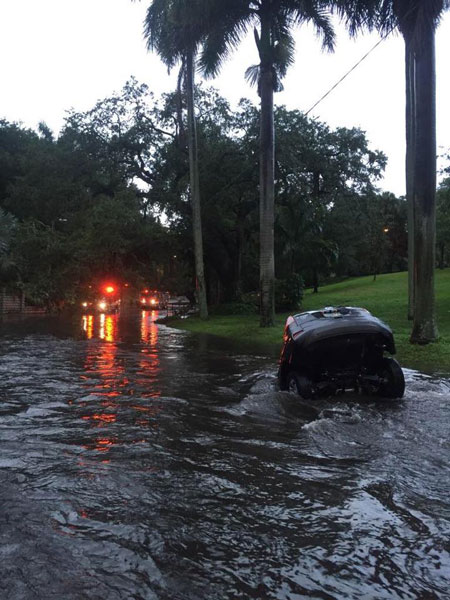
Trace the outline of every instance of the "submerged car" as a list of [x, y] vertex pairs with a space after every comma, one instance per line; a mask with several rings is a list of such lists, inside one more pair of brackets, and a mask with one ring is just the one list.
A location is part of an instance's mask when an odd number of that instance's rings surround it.
[[404, 395], [405, 384], [403, 372], [399, 364], [392, 356], [396, 351], [392, 331], [388, 326], [365, 309], [357, 307], [324, 307], [326, 308], [305, 312], [289, 317], [286, 322], [278, 373], [278, 377], [280, 389], [295, 392], [306, 399], [316, 396], [334, 394], [351, 390], [367, 394], [375, 394], [387, 398], [400, 398]]

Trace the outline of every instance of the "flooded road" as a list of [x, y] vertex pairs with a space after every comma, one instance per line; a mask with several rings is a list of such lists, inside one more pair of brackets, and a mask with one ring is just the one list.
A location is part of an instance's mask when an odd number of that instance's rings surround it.
[[0, 594], [1, 600], [126, 600], [345, 599], [450, 599], [450, 383], [407, 371], [407, 394], [402, 401], [379, 401], [349, 396], [307, 403], [275, 388], [276, 360], [236, 348], [222, 341], [156, 325], [148, 312], [123, 316], [111, 315], [69, 319], [57, 318], [6, 321], [0, 324]]

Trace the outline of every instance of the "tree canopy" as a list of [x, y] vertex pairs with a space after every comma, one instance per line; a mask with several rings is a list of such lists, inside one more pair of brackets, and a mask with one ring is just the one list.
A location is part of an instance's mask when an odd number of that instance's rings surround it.
[[[0, 229], [3, 284], [22, 286], [29, 299], [50, 305], [63, 301], [73, 301], [79, 289], [96, 278], [108, 275], [132, 282], [142, 283], [193, 296], [195, 286], [191, 212], [189, 204], [189, 163], [185, 144], [180, 144], [187, 109], [183, 101], [181, 107], [176, 92], [156, 99], [136, 80], [130, 80], [119, 93], [103, 100], [86, 112], [70, 112], [59, 136], [55, 136], [42, 125], [36, 132], [7, 121], [0, 122]], [[277, 280], [286, 281], [301, 275], [308, 285], [316, 286], [331, 278], [403, 269], [406, 261], [406, 231], [405, 200], [377, 192], [377, 184], [387, 160], [382, 152], [371, 149], [363, 131], [356, 129], [334, 128], [281, 106], [273, 112], [279, 138], [275, 156], [275, 265]], [[235, 111], [213, 88], [199, 87], [196, 92], [196, 109], [198, 117], [199, 176], [203, 191], [205, 268], [210, 303], [237, 302], [258, 288], [258, 177], [259, 109], [245, 99]]]

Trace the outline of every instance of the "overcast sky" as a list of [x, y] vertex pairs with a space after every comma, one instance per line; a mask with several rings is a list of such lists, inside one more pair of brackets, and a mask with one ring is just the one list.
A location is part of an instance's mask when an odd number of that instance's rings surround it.
[[[131, 75], [144, 82], [157, 94], [173, 89], [174, 81], [157, 57], [146, 52], [142, 34], [142, 24], [149, 1], [112, 0], [0, 0], [0, 80], [2, 88], [0, 99], [0, 117], [34, 128], [43, 120], [57, 133], [62, 125], [66, 110], [73, 108], [81, 111], [91, 108], [97, 100], [108, 96], [120, 88]], [[310, 114], [332, 126], [359, 127], [366, 131], [371, 147], [383, 150], [390, 160], [381, 187], [397, 194], [404, 194], [404, 48], [401, 36], [390, 36], [330, 95]], [[322, 53], [318, 41], [310, 29], [304, 27], [296, 30], [297, 59], [284, 82], [285, 90], [276, 95], [276, 102], [292, 109], [307, 110], [379, 40], [375, 33], [351, 40], [339, 25], [335, 54]], [[437, 65], [438, 153], [450, 148], [450, 81], [446, 61], [450, 54], [450, 12], [445, 17], [437, 33]], [[245, 68], [258, 62], [253, 37], [249, 37], [226, 66], [219, 77], [211, 83], [234, 104], [242, 97], [249, 97], [257, 103], [257, 96], [244, 80]]]

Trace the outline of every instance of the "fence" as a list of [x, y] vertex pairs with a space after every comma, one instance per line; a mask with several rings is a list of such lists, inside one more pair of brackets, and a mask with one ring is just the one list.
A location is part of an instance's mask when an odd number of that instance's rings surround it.
[[47, 311], [44, 308], [26, 305], [23, 291], [19, 290], [14, 292], [8, 291], [4, 288], [0, 288], [0, 314], [43, 314]]

